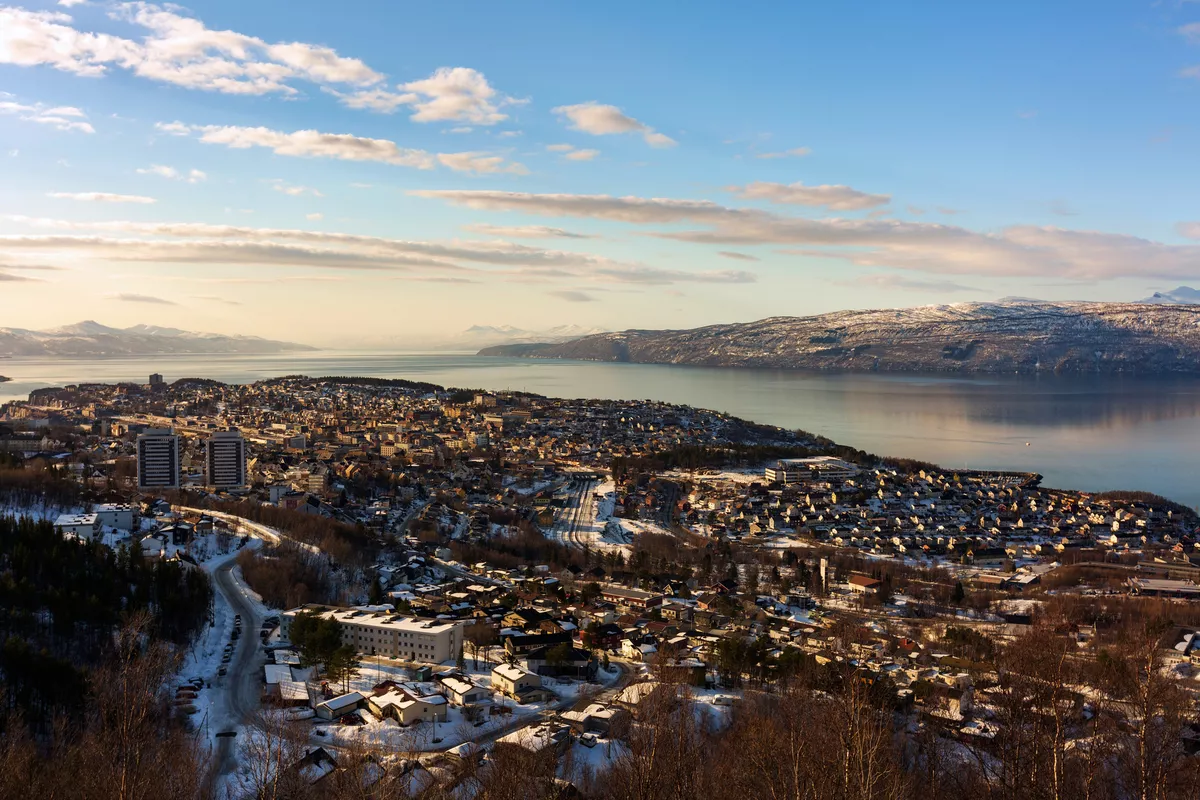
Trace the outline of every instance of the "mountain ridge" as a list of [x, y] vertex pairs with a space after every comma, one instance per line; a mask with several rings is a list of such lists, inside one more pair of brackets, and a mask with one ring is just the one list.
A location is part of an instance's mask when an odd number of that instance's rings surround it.
[[567, 342], [508, 345], [481, 349], [479, 355], [707, 366], [889, 372], [1200, 374], [1200, 306], [1185, 304], [1058, 302], [1023, 301], [967, 303], [899, 309], [844, 311], [805, 317], [778, 316], [747, 323], [728, 323], [681, 330], [631, 330], [587, 336]]
[[0, 328], [0, 355], [86, 357], [132, 355], [211, 354], [271, 354], [312, 351], [317, 349], [306, 345], [251, 336], [214, 334], [141, 324], [122, 329], [103, 325], [91, 319], [74, 324], [46, 330], [36, 330], [17, 328]]

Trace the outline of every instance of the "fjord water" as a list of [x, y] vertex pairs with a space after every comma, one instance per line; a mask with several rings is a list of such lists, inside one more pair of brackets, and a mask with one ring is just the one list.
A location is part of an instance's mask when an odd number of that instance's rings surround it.
[[1036, 471], [1045, 475], [1045, 485], [1095, 491], [1120, 488], [1152, 491], [1192, 506], [1200, 505], [1200, 490], [1195, 469], [1200, 457], [1200, 380], [1093, 377], [952, 376], [812, 373], [777, 370], [722, 369], [480, 357], [471, 355], [324, 352], [279, 356], [175, 356], [75, 360], [19, 358], [0, 360], [0, 372], [14, 381], [0, 384], [0, 400], [23, 398], [34, 388], [84, 382], [146, 381], [150, 372], [161, 372], [168, 381], [184, 377], [205, 377], [236, 384], [289, 374], [403, 378], [457, 387], [524, 390], [554, 397], [662, 400], [721, 411], [754, 421], [813, 432], [877, 454], [918, 458], [952, 468], [985, 468]]

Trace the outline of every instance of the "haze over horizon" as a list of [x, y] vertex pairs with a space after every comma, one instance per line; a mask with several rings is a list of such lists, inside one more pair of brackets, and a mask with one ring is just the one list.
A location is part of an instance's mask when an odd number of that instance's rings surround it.
[[90, 319], [119, 328], [137, 323], [328, 345], [402, 337], [449, 338], [476, 324], [541, 331], [569, 324], [585, 329], [679, 328], [776, 316], [1033, 296], [1049, 300], [1135, 300], [1200, 279], [1200, 215], [1188, 191], [1200, 169], [1194, 140], [1200, 121], [1200, 5], [1177, 3], [900, 7], [879, 2], [804, 9], [781, 5], [765, 16], [705, 1], [687, 11], [622, 2], [597, 8], [536, 4], [484, 7], [359, 5], [351, 12], [306, 2], [206, 3], [201, 7], [61, 0], [0, 6], [0, 326], [45, 329]]

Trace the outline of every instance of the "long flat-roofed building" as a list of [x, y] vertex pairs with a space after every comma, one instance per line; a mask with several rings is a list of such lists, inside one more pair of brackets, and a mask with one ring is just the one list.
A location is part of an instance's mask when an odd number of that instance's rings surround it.
[[315, 605], [310, 605], [285, 611], [281, 615], [281, 635], [287, 638], [292, 622], [296, 616], [306, 611], [313, 611], [328, 619], [335, 619], [341, 627], [343, 644], [353, 645], [361, 654], [382, 655], [413, 661], [439, 663], [456, 658], [462, 645], [464, 623], [459, 621], [416, 618], [399, 614], [393, 611], [362, 607], [337, 608]]
[[787, 484], [813, 480], [825, 481], [842, 480], [855, 476], [860, 469], [855, 465], [832, 456], [815, 456], [817, 457], [778, 460], [774, 465], [765, 469], [764, 476], [767, 481]]

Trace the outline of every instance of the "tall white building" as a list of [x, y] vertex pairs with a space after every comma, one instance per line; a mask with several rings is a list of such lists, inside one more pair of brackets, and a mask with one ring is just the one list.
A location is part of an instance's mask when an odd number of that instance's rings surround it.
[[208, 440], [206, 448], [205, 472], [207, 485], [218, 488], [235, 488], [247, 486], [246, 451], [245, 440], [239, 431], [223, 431], [212, 434]]
[[148, 429], [137, 437], [136, 448], [137, 452], [138, 484], [140, 490], [175, 489], [180, 487], [180, 439], [169, 429]]

